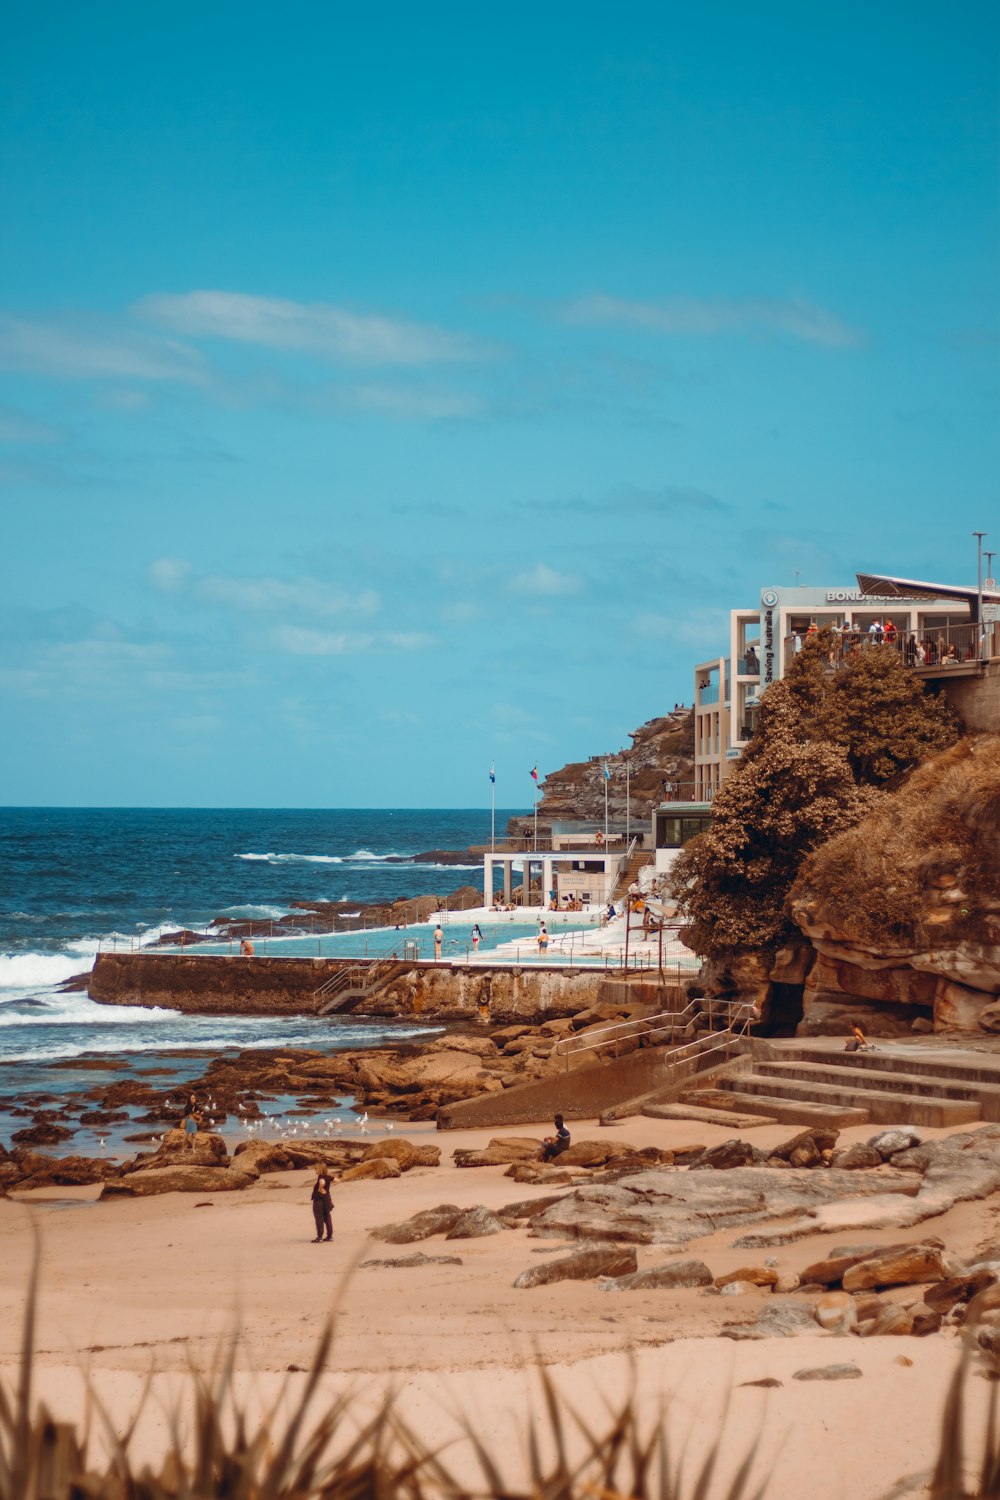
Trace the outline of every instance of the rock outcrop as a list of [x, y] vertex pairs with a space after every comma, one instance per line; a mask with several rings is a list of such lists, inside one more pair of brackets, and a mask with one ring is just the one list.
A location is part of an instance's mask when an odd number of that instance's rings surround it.
[[980, 735], [966, 739], [916, 770], [903, 787], [855, 828], [830, 841], [808, 859], [790, 896], [791, 914], [812, 948], [802, 994], [803, 1016], [799, 1034], [843, 1033], [849, 1018], [859, 1018], [872, 1033], [891, 1034], [910, 1030], [914, 1020], [929, 1019], [936, 1030], [996, 1030], [996, 999], [1000, 992], [1000, 735]]

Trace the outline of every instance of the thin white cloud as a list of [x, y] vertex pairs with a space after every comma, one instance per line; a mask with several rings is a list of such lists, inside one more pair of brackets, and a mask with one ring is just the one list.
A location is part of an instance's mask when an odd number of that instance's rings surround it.
[[191, 563], [183, 559], [164, 556], [149, 565], [148, 575], [153, 586], [163, 593], [176, 594], [186, 591], [197, 601], [224, 609], [253, 614], [274, 614], [292, 610], [319, 617], [347, 614], [369, 617], [377, 613], [381, 606], [380, 595], [374, 590], [345, 591], [313, 576], [284, 579], [265, 575], [253, 576], [213, 575], [195, 576]]
[[412, 651], [425, 649], [435, 644], [433, 637], [420, 632], [356, 633], [344, 632], [328, 632], [310, 628], [282, 625], [272, 630], [269, 637], [271, 645], [280, 651], [299, 656], [327, 657], [360, 654], [375, 650], [387, 650]]
[[569, 595], [578, 592], [581, 586], [580, 580], [573, 575], [562, 573], [552, 568], [543, 562], [539, 562], [533, 567], [516, 574], [510, 579], [509, 587], [513, 592], [536, 597], [552, 597]]
[[180, 294], [160, 293], [145, 297], [132, 310], [143, 319], [189, 337], [209, 337], [310, 354], [332, 361], [374, 365], [416, 366], [442, 362], [466, 362], [483, 358], [487, 348], [469, 335], [447, 331], [438, 327], [374, 313], [362, 313], [329, 303], [301, 303], [289, 300], [216, 290], [201, 290]]
[[206, 369], [201, 354], [175, 339], [153, 338], [97, 319], [29, 320], [0, 316], [0, 368], [70, 379], [134, 378], [148, 380], [169, 380], [200, 384], [206, 380]]
[[0, 441], [15, 444], [33, 445], [48, 444], [61, 441], [65, 438], [65, 433], [58, 429], [23, 412], [11, 407], [0, 405]]
[[768, 336], [784, 336], [831, 347], [850, 347], [861, 343], [864, 335], [828, 310], [804, 298], [727, 300], [719, 299], [674, 298], [654, 302], [636, 301], [597, 293], [563, 304], [557, 311], [562, 321], [582, 325], [618, 325], [675, 336], [715, 336], [734, 333]]
[[315, 578], [310, 577], [288, 580], [265, 576], [250, 578], [211, 575], [197, 581], [196, 590], [198, 596], [207, 602], [250, 612], [273, 612], [291, 608], [319, 616], [331, 616], [349, 612], [369, 616], [376, 614], [380, 606], [380, 597], [374, 590], [364, 590], [354, 594], [339, 590]]
[[192, 570], [191, 564], [183, 559], [164, 557], [156, 560], [149, 565], [148, 576], [151, 583], [158, 590], [165, 593], [176, 593], [182, 591], [187, 582]]

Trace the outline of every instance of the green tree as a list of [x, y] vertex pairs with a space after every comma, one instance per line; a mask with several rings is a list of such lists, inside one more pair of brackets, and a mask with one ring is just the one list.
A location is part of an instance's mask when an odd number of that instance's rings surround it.
[[674, 867], [671, 887], [688, 924], [687, 940], [696, 953], [722, 959], [748, 951], [774, 951], [797, 932], [788, 915], [788, 895], [804, 859], [834, 836], [853, 826], [882, 799], [881, 789], [929, 753], [955, 741], [958, 726], [946, 705], [928, 697], [891, 648], [872, 648], [836, 671], [831, 667], [832, 637], [825, 631], [807, 641], [784, 679], [768, 688], [761, 703], [756, 730], [744, 755], [714, 800], [712, 826], [683, 850]]

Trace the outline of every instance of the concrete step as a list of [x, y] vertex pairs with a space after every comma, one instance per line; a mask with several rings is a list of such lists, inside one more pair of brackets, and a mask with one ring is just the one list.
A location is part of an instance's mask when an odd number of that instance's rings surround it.
[[728, 1089], [693, 1090], [685, 1094], [683, 1102], [688, 1102], [707, 1109], [718, 1110], [731, 1115], [764, 1113], [780, 1125], [825, 1126], [839, 1128], [870, 1123], [867, 1108], [847, 1107], [825, 1103], [809, 1103], [781, 1097], [738, 1092], [739, 1086], [746, 1075], [735, 1075]]
[[962, 1100], [974, 1100], [982, 1106], [989, 1102], [1000, 1112], [1000, 1085], [959, 1081], [946, 1074], [931, 1076], [889, 1071], [869, 1067], [862, 1069], [842, 1065], [814, 1064], [803, 1061], [755, 1062], [754, 1071], [761, 1076], [803, 1081], [818, 1081], [844, 1087]]
[[704, 1107], [689, 1103], [647, 1103], [639, 1113], [654, 1118], [676, 1120], [716, 1125], [741, 1130], [747, 1130], [760, 1126], [778, 1123], [775, 1117], [758, 1113], [744, 1114], [729, 1110]]
[[956, 1050], [953, 1056], [942, 1051], [928, 1052], [915, 1048], [896, 1051], [885, 1050], [877, 1041], [872, 1050], [852, 1053], [802, 1044], [775, 1049], [773, 1061], [805, 1062], [825, 1066], [849, 1067], [854, 1070], [902, 1073], [913, 1076], [950, 1079], [959, 1082], [1000, 1086], [1000, 1056]]
[[719, 1080], [720, 1088], [727, 1091], [731, 1082], [741, 1095], [766, 1099], [757, 1107], [773, 1114], [770, 1101], [776, 1097], [803, 1104], [828, 1105], [865, 1110], [867, 1119], [876, 1124], [908, 1124], [945, 1127], [979, 1121], [981, 1117], [979, 1103], [974, 1100], [951, 1100], [923, 1097], [903, 1092], [895, 1093], [883, 1092], [856, 1086], [840, 1086], [822, 1082], [817, 1069], [817, 1081], [804, 1082], [778, 1079], [753, 1073], [736, 1075], [732, 1080], [725, 1078]]

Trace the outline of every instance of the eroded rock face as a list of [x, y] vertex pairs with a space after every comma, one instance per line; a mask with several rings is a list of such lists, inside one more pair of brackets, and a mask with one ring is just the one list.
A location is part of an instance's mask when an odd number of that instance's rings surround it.
[[935, 1247], [916, 1245], [894, 1253], [881, 1253], [859, 1262], [845, 1271], [842, 1277], [842, 1284], [846, 1292], [887, 1286], [940, 1281], [946, 1274], [940, 1250]]
[[420, 1212], [405, 1221], [379, 1226], [369, 1231], [372, 1238], [389, 1244], [402, 1244], [416, 1242], [438, 1234], [445, 1234], [453, 1228], [464, 1211], [456, 1205], [443, 1204]]
[[[917, 914], [900, 911], [888, 938], [871, 938], [878, 928], [855, 917], [853, 926], [843, 915], [843, 904], [825, 889], [824, 851], [820, 851], [791, 894], [791, 915], [817, 955], [804, 982], [802, 1034], [822, 1034], [841, 1029], [838, 1009], [862, 1016], [872, 1034], [899, 1034], [915, 1016], [932, 1016], [935, 1029], [975, 1031], [996, 1029], [1000, 1014], [994, 1007], [1000, 990], [1000, 873], [988, 806], [1000, 794], [998, 738], [982, 735], [939, 758], [943, 778], [953, 777], [951, 816], [969, 829], [965, 844], [979, 848], [979, 855], [961, 854], [962, 841], [942, 837], [939, 854], [929, 856]], [[871, 841], [865, 842], [862, 828], [838, 841], [840, 860], [852, 859], [857, 889], [868, 887], [867, 864], [874, 858]], [[908, 799], [935, 793], [933, 761], [915, 775], [912, 792], [905, 786], [895, 795], [904, 816], [897, 826], [903, 830]], [[968, 775], [975, 794], [962, 795], [961, 776]]]
[[446, 1235], [448, 1240], [487, 1237], [502, 1232], [505, 1226], [502, 1220], [493, 1212], [484, 1206], [479, 1205], [462, 1213], [459, 1218]]
[[220, 1167], [189, 1165], [175, 1165], [148, 1169], [105, 1183], [101, 1195], [102, 1200], [114, 1197], [143, 1197], [173, 1192], [192, 1193], [209, 1193], [241, 1190], [252, 1185], [255, 1178], [232, 1167]]
[[703, 1262], [695, 1259], [675, 1261], [617, 1277], [604, 1284], [603, 1291], [616, 1292], [710, 1286], [713, 1282], [711, 1272]]
[[521, 1289], [535, 1287], [569, 1279], [578, 1280], [589, 1280], [604, 1276], [618, 1278], [635, 1272], [637, 1263], [635, 1250], [613, 1245], [605, 1245], [583, 1249], [563, 1258], [546, 1262], [530, 1267], [516, 1278], [514, 1286]]

